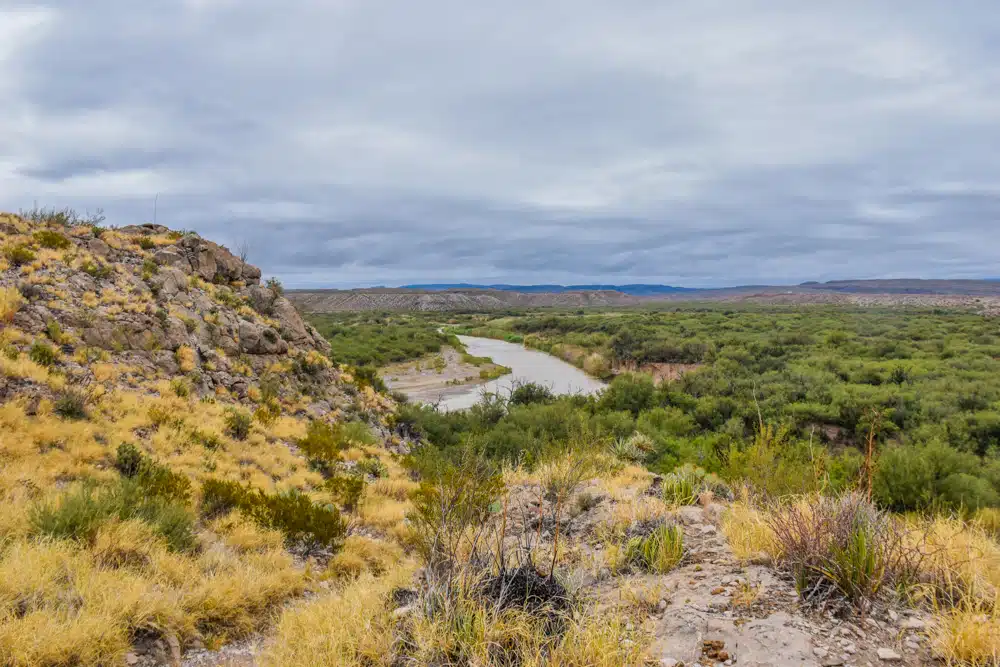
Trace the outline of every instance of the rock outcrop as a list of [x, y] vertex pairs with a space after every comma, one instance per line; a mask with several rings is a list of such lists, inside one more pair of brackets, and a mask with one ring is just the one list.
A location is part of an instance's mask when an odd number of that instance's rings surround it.
[[[61, 363], [72, 380], [83, 385], [95, 380], [88, 364], [74, 361], [75, 357], [99, 355], [134, 372], [125, 375], [136, 379], [184, 374], [201, 394], [229, 392], [239, 399], [266, 374], [278, 375], [293, 392], [305, 386], [312, 397], [337, 406], [339, 372], [328, 362], [329, 342], [301, 318], [276, 281], [261, 286], [261, 271], [222, 246], [191, 233], [179, 233], [157, 225], [133, 225], [114, 230], [83, 226], [43, 226], [10, 215], [0, 216], [0, 246], [26, 248], [33, 257], [27, 262], [0, 261], [0, 288], [16, 288], [21, 302], [7, 325], [25, 334], [23, 340], [7, 343], [24, 353], [35, 338], [57, 330]], [[35, 238], [38, 232], [55, 233], [55, 248], [47, 248]]]

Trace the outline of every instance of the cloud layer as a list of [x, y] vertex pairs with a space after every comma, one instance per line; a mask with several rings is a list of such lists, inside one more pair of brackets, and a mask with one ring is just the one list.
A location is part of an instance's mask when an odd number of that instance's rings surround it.
[[457, 0], [291, 0], [282, 4], [261, 0], [94, 0], [17, 4], [0, 8], [0, 210], [52, 205], [105, 210], [115, 224], [151, 219], [156, 195], [158, 221], [232, 243], [249, 241], [252, 260], [294, 286], [337, 286], [436, 281], [573, 282], [664, 282], [700, 286], [854, 277], [976, 277], [1000, 275], [1000, 122], [1000, 15], [989, 0], [805, 3], [788, 0], [671, 2], [653, 0], [474, 3]]

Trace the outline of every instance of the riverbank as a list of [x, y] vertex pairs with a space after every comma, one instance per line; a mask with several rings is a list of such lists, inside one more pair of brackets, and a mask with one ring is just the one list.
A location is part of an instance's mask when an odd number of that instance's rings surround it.
[[487, 357], [478, 357], [450, 346], [443, 346], [439, 352], [410, 361], [387, 366], [380, 370], [380, 375], [390, 390], [402, 392], [412, 401], [433, 404], [452, 395], [464, 393], [468, 389], [510, 373], [511, 368], [497, 364]]

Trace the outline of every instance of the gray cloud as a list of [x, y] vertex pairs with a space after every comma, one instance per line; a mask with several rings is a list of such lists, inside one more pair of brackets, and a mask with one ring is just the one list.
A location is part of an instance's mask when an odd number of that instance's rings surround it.
[[249, 241], [253, 260], [291, 285], [336, 286], [442, 280], [527, 282], [642, 281], [711, 285], [857, 277], [974, 277], [999, 275], [1000, 247], [989, 241], [1000, 226], [1000, 125], [1000, 17], [988, 0], [813, 3], [771, 0], [756, 3], [569, 0], [503, 3], [369, 1], [153, 0], [13, 2], [0, 9], [0, 208], [15, 209], [40, 203], [106, 211], [118, 225], [150, 219], [157, 194], [159, 221], [228, 242]]

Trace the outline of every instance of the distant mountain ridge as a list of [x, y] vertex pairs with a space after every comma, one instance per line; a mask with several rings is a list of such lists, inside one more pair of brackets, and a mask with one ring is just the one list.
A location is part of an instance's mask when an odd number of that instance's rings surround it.
[[440, 284], [420, 284], [404, 285], [402, 289], [416, 289], [430, 291], [437, 291], [461, 289], [473, 289], [494, 290], [525, 293], [558, 293], [588, 291], [612, 291], [635, 296], [645, 296], [702, 291], [697, 288], [689, 288], [658, 284], [626, 284], [622, 285], [608, 284], [591, 284], [569, 285], [547, 284], [523, 285], [495, 284], [446, 283]]

